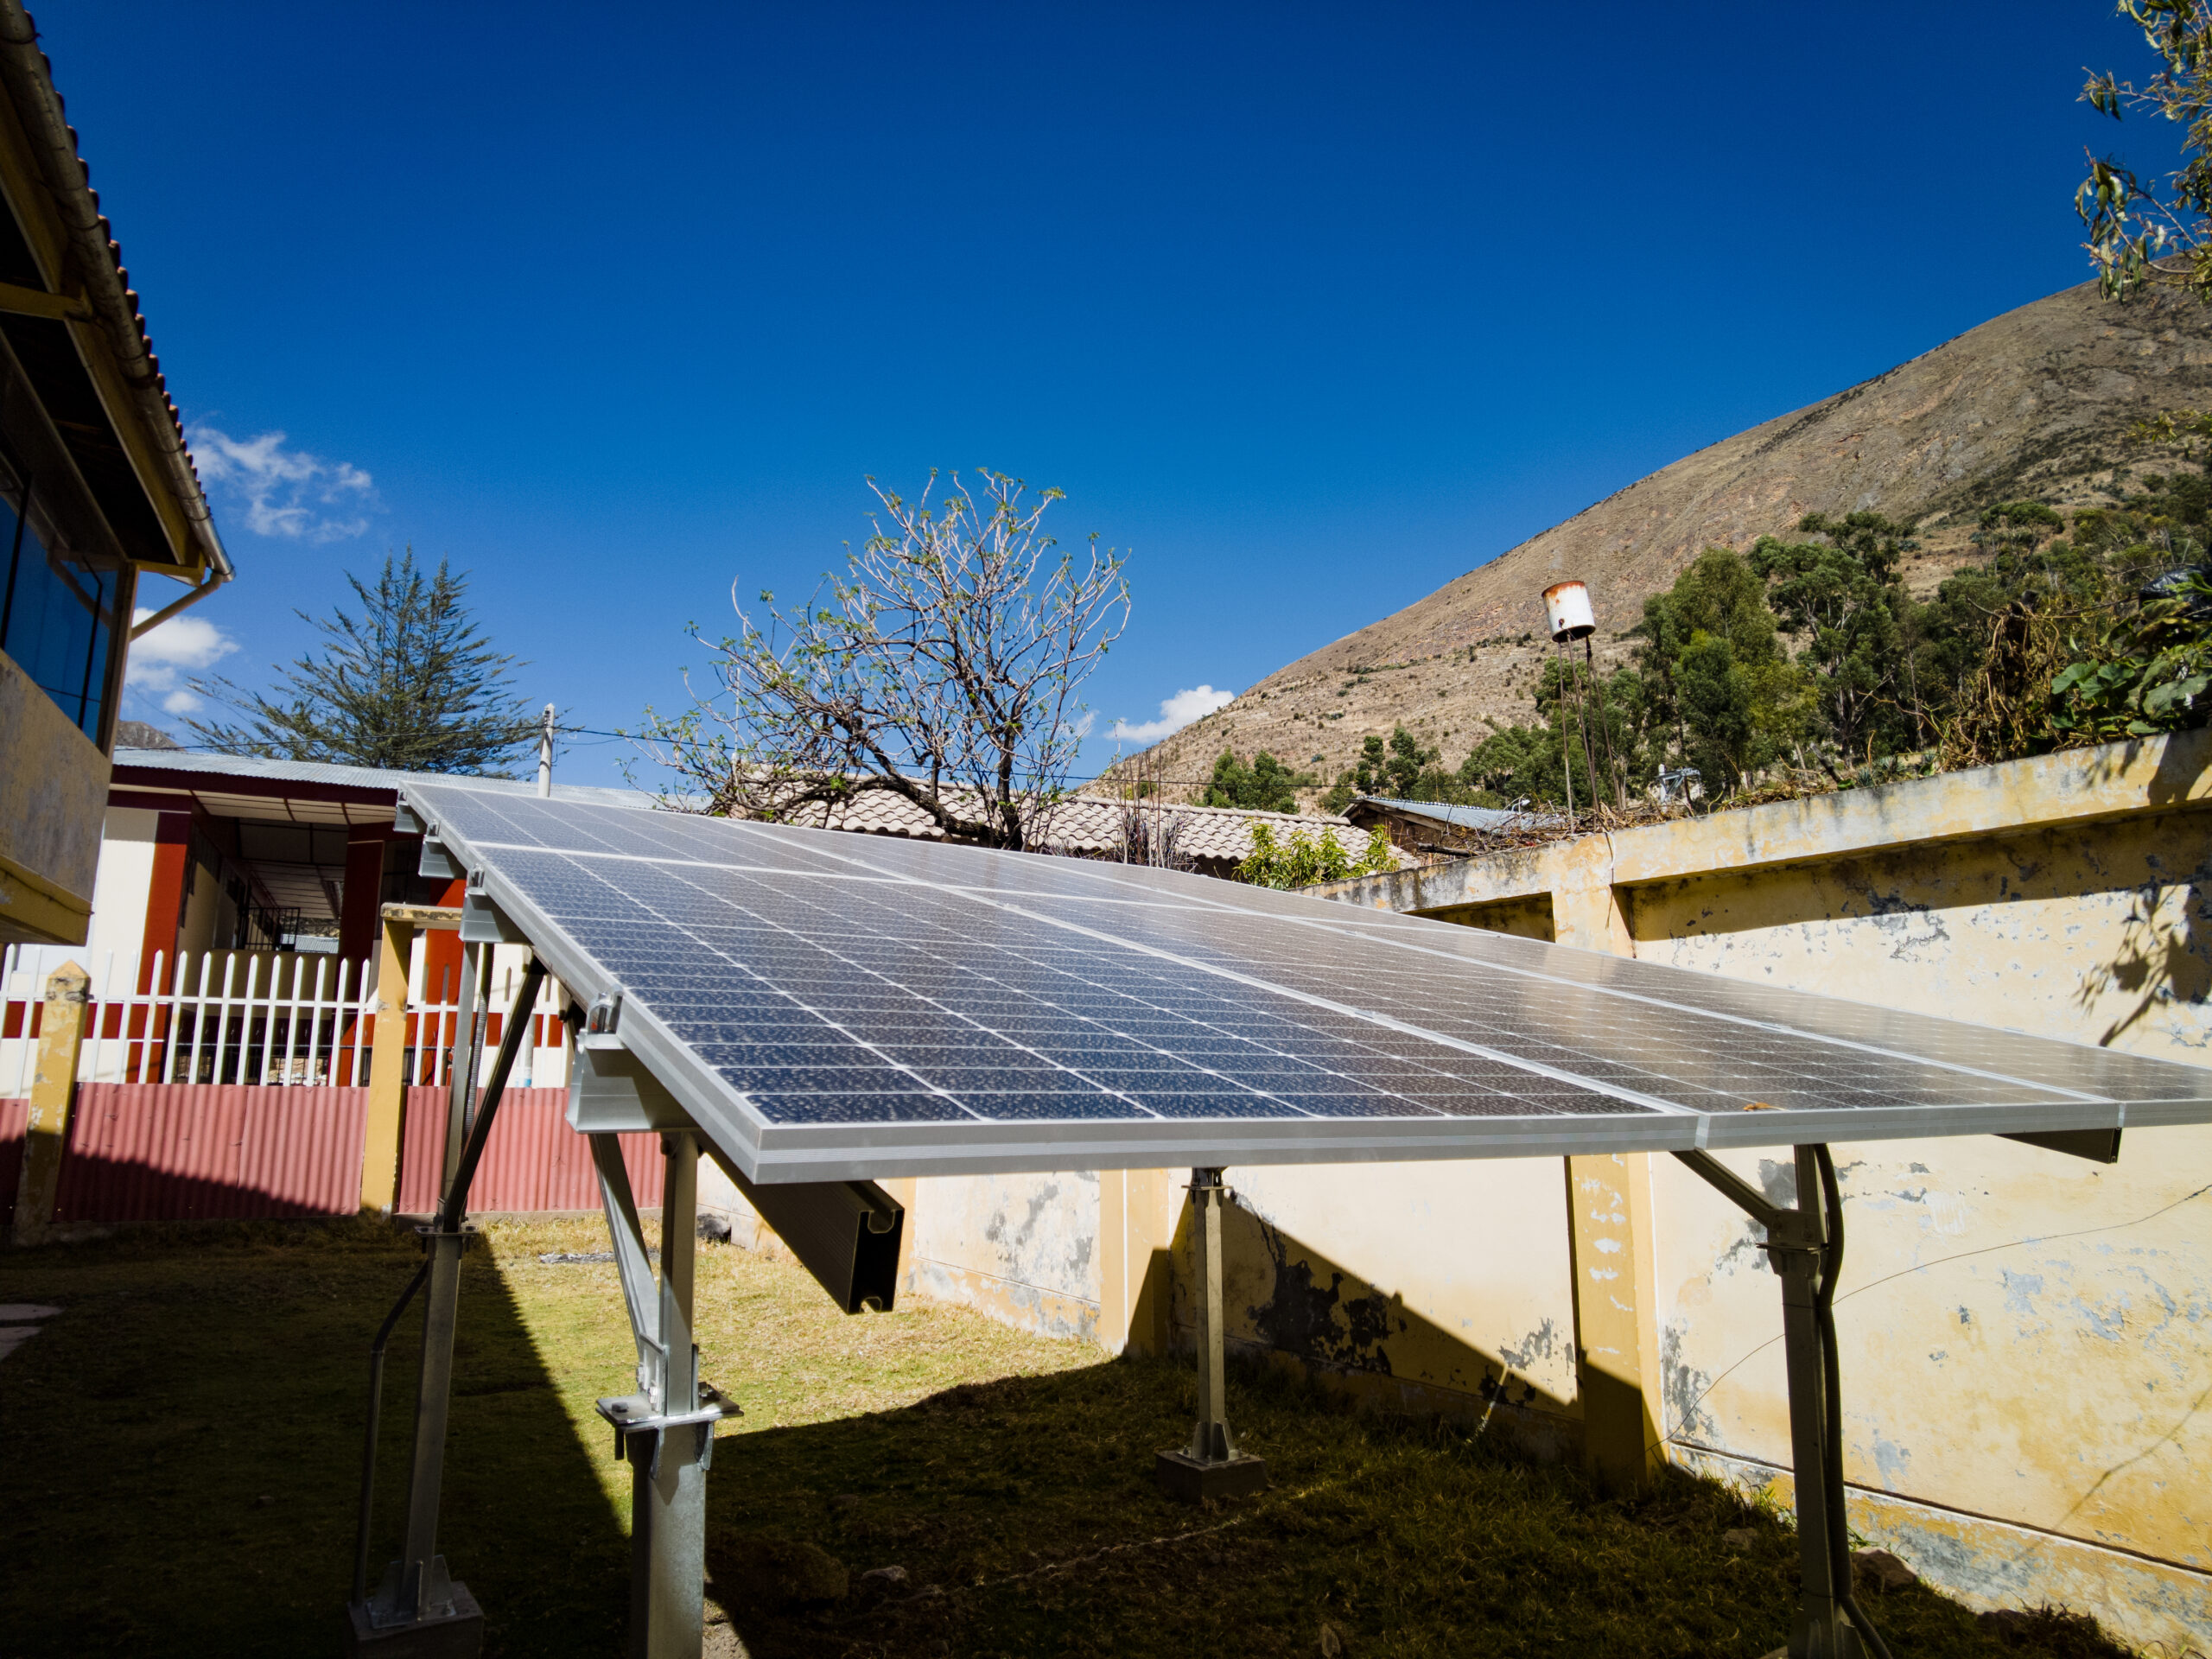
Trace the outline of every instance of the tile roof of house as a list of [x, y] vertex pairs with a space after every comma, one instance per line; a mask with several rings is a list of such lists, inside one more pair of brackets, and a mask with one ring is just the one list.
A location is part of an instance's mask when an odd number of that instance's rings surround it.
[[[149, 773], [188, 774], [196, 792], [205, 793], [221, 779], [265, 784], [302, 784], [393, 792], [415, 774], [368, 766], [230, 755], [170, 748], [118, 748], [114, 755], [117, 788], [154, 787]], [[1355, 856], [1363, 850], [1366, 836], [1341, 817], [1171, 804], [1141, 805], [1144, 813], [1178, 822], [1178, 850], [1199, 863], [1220, 870], [1250, 856], [1252, 823], [1267, 823], [1286, 839], [1292, 831], [1336, 832], [1338, 843]], [[821, 803], [783, 816], [783, 821], [800, 825], [932, 840], [944, 838], [942, 830], [919, 806], [887, 791], [869, 791], [834, 809]], [[1041, 837], [1046, 849], [1080, 855], [1115, 854], [1122, 846], [1122, 802], [1076, 796], [1052, 807]], [[649, 810], [664, 804], [658, 798], [643, 791], [555, 784], [555, 798]], [[506, 793], [535, 794], [534, 780], [439, 776], [435, 781]]]
[[[1358, 854], [1365, 841], [1343, 817], [1169, 804], [1143, 804], [1140, 810], [1179, 821], [1178, 849], [1190, 856], [1209, 864], [1239, 863], [1251, 853], [1251, 823], [1268, 823], [1283, 835], [1301, 828], [1310, 834], [1333, 830], [1348, 853]], [[785, 817], [785, 821], [809, 826], [935, 840], [943, 838], [943, 830], [918, 805], [887, 791], [870, 791], [838, 807], [818, 804]], [[1052, 807], [1039, 839], [1058, 849], [1074, 854], [1101, 854], [1116, 851], [1122, 843], [1122, 802], [1077, 796]]]

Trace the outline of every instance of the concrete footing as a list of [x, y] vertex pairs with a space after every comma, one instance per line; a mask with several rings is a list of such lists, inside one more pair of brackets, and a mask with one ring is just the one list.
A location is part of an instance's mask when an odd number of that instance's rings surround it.
[[370, 1624], [367, 1607], [362, 1603], [348, 1604], [349, 1622], [345, 1649], [347, 1659], [476, 1659], [481, 1649], [485, 1624], [483, 1611], [463, 1583], [452, 1582], [452, 1612], [379, 1629]]
[[1264, 1458], [1242, 1455], [1222, 1460], [1201, 1460], [1179, 1451], [1161, 1451], [1156, 1456], [1155, 1479], [1162, 1493], [1172, 1499], [1195, 1504], [1205, 1500], [1246, 1497], [1265, 1489], [1268, 1484]]

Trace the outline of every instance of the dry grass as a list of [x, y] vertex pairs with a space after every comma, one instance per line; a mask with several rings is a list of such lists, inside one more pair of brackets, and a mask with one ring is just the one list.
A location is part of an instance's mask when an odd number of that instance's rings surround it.
[[[707, 1374], [746, 1405], [710, 1474], [710, 1586], [755, 1656], [1254, 1654], [1758, 1656], [1783, 1642], [1796, 1574], [1789, 1531], [1716, 1487], [1680, 1477], [1638, 1503], [1599, 1501], [1572, 1471], [1514, 1462], [1449, 1427], [1348, 1415], [1333, 1399], [1274, 1376], [1239, 1376], [1234, 1415], [1275, 1478], [1272, 1492], [1215, 1514], [1169, 1505], [1149, 1485], [1151, 1454], [1186, 1433], [1191, 1375], [1175, 1364], [1115, 1361], [938, 1306], [844, 1319], [795, 1266], [702, 1246], [698, 1318]], [[0, 1257], [0, 1300], [53, 1302], [66, 1312], [0, 1367], [1, 1648], [12, 1656], [333, 1653], [348, 1578], [365, 1342], [413, 1266], [412, 1245], [375, 1226], [257, 1226], [160, 1231]], [[490, 1656], [616, 1655], [626, 1601], [627, 1481], [590, 1402], [625, 1387], [633, 1358], [611, 1266], [540, 1266], [539, 1253], [604, 1247], [595, 1224], [495, 1225], [467, 1268], [442, 1548], [488, 1610]], [[1884, 1597], [1877, 1612], [1899, 1653], [1934, 1659], [2002, 1654], [2113, 1655], [2119, 1650], [2054, 1620], [2003, 1636], [1918, 1588]], [[388, 1401], [378, 1566], [394, 1544], [413, 1357], [396, 1341]], [[875, 1592], [858, 1575], [896, 1565], [905, 1585]]]

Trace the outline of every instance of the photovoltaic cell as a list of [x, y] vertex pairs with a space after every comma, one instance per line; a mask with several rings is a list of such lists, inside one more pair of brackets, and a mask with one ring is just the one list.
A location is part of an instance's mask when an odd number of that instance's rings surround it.
[[1143, 868], [492, 794], [458, 785], [410, 785], [408, 801], [575, 994], [622, 993], [621, 1034], [737, 1161], [763, 1179], [814, 1179], [997, 1168], [1088, 1167], [1609, 1151], [2196, 1122], [2212, 1117], [2212, 1073], [2124, 1054]]

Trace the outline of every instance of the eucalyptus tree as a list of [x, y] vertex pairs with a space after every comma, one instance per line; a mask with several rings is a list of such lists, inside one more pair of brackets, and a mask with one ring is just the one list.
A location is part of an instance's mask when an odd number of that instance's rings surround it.
[[1874, 512], [1860, 511], [1835, 518], [1812, 512], [1800, 520], [1798, 531], [1826, 540], [1792, 542], [1762, 536], [1749, 556], [1751, 569], [1770, 583], [1770, 603], [1782, 627], [1802, 644], [1797, 660], [1818, 709], [1823, 735], [1853, 760], [1913, 746], [1920, 727], [1906, 628], [1912, 606], [1898, 575], [1903, 556], [1917, 547], [1907, 528]]

